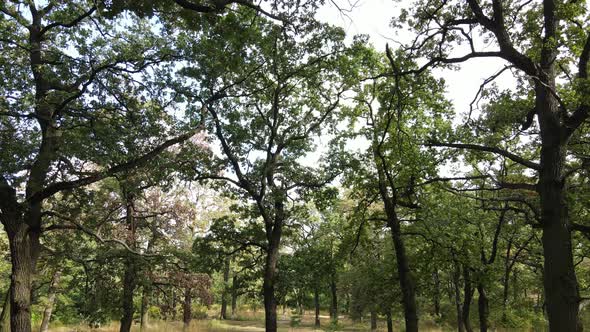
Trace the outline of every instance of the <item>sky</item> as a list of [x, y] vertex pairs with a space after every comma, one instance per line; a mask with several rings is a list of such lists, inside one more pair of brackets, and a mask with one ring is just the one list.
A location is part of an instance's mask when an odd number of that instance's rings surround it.
[[[377, 50], [384, 51], [387, 43], [393, 48], [400, 42], [406, 43], [412, 40], [413, 34], [405, 29], [401, 31], [391, 28], [390, 23], [400, 12], [402, 8], [409, 8], [414, 1], [410, 0], [329, 0], [317, 13], [316, 17], [320, 20], [342, 27], [345, 31], [348, 39], [352, 40], [353, 36], [360, 34], [368, 35], [370, 41]], [[456, 116], [453, 122], [456, 126], [464, 123], [467, 115], [470, 111], [470, 105], [484, 80], [501, 70], [506, 64], [503, 60], [486, 58], [488, 59], [473, 59], [461, 64], [459, 70], [441, 69], [432, 70], [435, 77], [444, 77], [447, 87], [446, 97], [453, 103]], [[438, 167], [443, 176], [451, 176], [455, 173], [465, 171], [465, 165], [449, 163]], [[514, 88], [515, 79], [510, 76], [510, 72], [506, 71], [494, 81], [501, 88]], [[349, 143], [349, 148], [353, 150], [361, 150], [366, 149], [365, 143], [359, 141]], [[304, 159], [304, 164], [312, 164], [316, 162], [318, 155], [313, 153]], [[467, 54], [469, 49], [455, 49], [452, 56]], [[427, 59], [416, 59], [418, 65], [425, 63]], [[319, 151], [325, 152], [320, 138]], [[479, 112], [474, 107], [474, 116]], [[340, 11], [338, 7], [345, 10]]]
[[[399, 13], [401, 8], [411, 6], [413, 0], [357, 0], [332, 0], [342, 9], [351, 8], [350, 1], [355, 6], [352, 10], [343, 14], [330, 2], [318, 11], [317, 15], [318, 19], [344, 28], [349, 39], [358, 34], [365, 34], [369, 36], [371, 42], [376, 49], [384, 51], [387, 42], [393, 47], [396, 41], [408, 42], [413, 35], [407, 31], [396, 31], [390, 27], [391, 20]], [[438, 77], [444, 77], [448, 88], [447, 96], [453, 103], [458, 114], [469, 112], [469, 105], [474, 98], [480, 86], [485, 79], [497, 72], [504, 66], [505, 62], [497, 59], [473, 59], [461, 65], [461, 69], [457, 71], [449, 70], [435, 70], [434, 74]], [[511, 73], [507, 71], [496, 81], [500, 87], [508, 87], [515, 81], [509, 77]], [[455, 122], [461, 122], [462, 117], [458, 117]], [[457, 54], [465, 54], [460, 50], [456, 50]], [[418, 64], [426, 62], [418, 60]]]

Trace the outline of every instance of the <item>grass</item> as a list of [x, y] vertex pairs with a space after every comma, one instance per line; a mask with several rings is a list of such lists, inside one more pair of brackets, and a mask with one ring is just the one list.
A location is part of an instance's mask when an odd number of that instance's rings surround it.
[[[171, 332], [219, 332], [230, 331], [253, 332], [264, 332], [264, 322], [263, 317], [257, 314], [247, 314], [239, 317], [235, 320], [219, 320], [215, 319], [193, 320], [189, 328], [185, 330], [181, 322], [152, 321], [147, 329], [141, 332], [154, 332], [158, 331]], [[304, 315], [297, 327], [291, 326], [291, 317], [279, 315], [278, 326], [281, 332], [293, 331], [300, 332], [323, 331], [369, 331], [369, 322], [359, 323], [354, 323], [347, 319], [341, 319], [337, 326], [330, 324], [329, 317], [325, 316], [320, 317], [322, 325], [318, 330], [314, 326], [314, 319], [313, 315]], [[96, 329], [91, 329], [84, 325], [69, 326], [52, 328], [48, 332], [119, 332], [119, 327], [118, 322], [114, 322], [106, 326]], [[379, 321], [379, 331], [386, 331], [386, 327], [385, 322]], [[139, 332], [139, 326], [135, 324], [132, 328], [132, 332]], [[398, 321], [394, 328], [395, 331], [400, 331]], [[431, 332], [442, 331], [435, 329], [426, 329]]]

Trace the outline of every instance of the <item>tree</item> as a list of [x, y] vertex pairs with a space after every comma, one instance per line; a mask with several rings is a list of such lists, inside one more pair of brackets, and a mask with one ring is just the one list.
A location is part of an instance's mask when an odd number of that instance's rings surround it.
[[[357, 117], [365, 120], [367, 124], [356, 134], [370, 142], [370, 148], [362, 155], [362, 159], [353, 170], [351, 182], [364, 192], [364, 200], [369, 206], [379, 198], [383, 206], [384, 217], [388, 225], [395, 250], [407, 331], [418, 331], [418, 312], [416, 300], [416, 281], [412, 271], [402, 233], [403, 219], [415, 219], [417, 214], [412, 211], [419, 208], [418, 201], [421, 183], [436, 177], [436, 158], [420, 148], [419, 143], [427, 137], [444, 135], [451, 128], [443, 119], [448, 105], [443, 98], [444, 84], [426, 74], [418, 77], [403, 77], [389, 78], [378, 75], [386, 67], [385, 56], [367, 48], [361, 61], [365, 71], [360, 74], [373, 79], [371, 83], [362, 83], [356, 90], [355, 99], [357, 103], [350, 123], [355, 124]], [[414, 64], [399, 57], [396, 61], [388, 49], [387, 58], [390, 64], [398, 68], [413, 68]], [[384, 218], [378, 215], [372, 218], [379, 220]]]
[[[405, 48], [411, 56], [427, 58], [426, 64], [408, 72], [419, 73], [430, 67], [461, 63], [474, 58], [497, 58], [505, 61], [519, 82], [519, 87], [512, 95], [514, 99], [525, 99], [529, 97], [533, 100], [533, 107], [522, 120], [524, 130], [538, 129], [538, 151], [532, 158], [525, 158], [500, 147], [459, 143], [433, 142], [432, 145], [483, 151], [503, 156], [532, 170], [536, 176], [537, 183], [526, 182], [519, 186], [534, 189], [539, 195], [541, 224], [543, 229], [544, 283], [549, 324], [551, 331], [565, 330], [572, 331], [578, 330], [578, 314], [579, 292], [572, 256], [571, 231], [567, 201], [569, 169], [569, 143], [575, 138], [588, 117], [588, 60], [590, 56], [590, 38], [587, 31], [585, 2], [544, 1], [540, 3], [521, 1], [513, 2], [468, 0], [464, 3], [456, 2], [418, 1], [412, 14], [405, 10], [400, 21], [406, 23], [415, 31], [417, 38]], [[467, 44], [466, 53], [457, 56], [451, 55], [451, 50], [460, 43]], [[557, 81], [563, 74], [566, 78], [562, 84]], [[482, 36], [482, 45], [474, 35]], [[394, 70], [394, 76], [402, 73]]]
[[[207, 113], [207, 123], [221, 149], [222, 155], [212, 161], [216, 167], [207, 166], [197, 171], [196, 180], [221, 180], [228, 184], [227, 189], [254, 203], [247, 211], [255, 218], [261, 217], [264, 243], [253, 243], [266, 252], [263, 288], [267, 331], [276, 331], [276, 300], [274, 295], [277, 264], [283, 229], [289, 220], [290, 212], [287, 205], [290, 195], [304, 196], [307, 190], [318, 188], [332, 180], [336, 174], [315, 168], [302, 166], [298, 159], [313, 151], [313, 137], [320, 134], [324, 128], [333, 125], [334, 114], [346, 85], [342, 80], [341, 65], [344, 51], [342, 31], [313, 21], [307, 22], [305, 38], [298, 40], [300, 35], [291, 30], [275, 26], [257, 17], [240, 38], [227, 41], [223, 32], [229, 29], [243, 29], [239, 23], [244, 21], [233, 15], [252, 15], [246, 11], [226, 16], [224, 24], [208, 32], [206, 43], [218, 53], [188, 57], [190, 66], [180, 70], [187, 78], [186, 83], [200, 82], [197, 91], [187, 86], [180, 89], [193, 103], [201, 103], [199, 110]], [[229, 57], [227, 49], [232, 49]]]
[[[135, 78], [146, 69], [164, 61], [169, 54], [157, 38], [139, 34], [140, 29], [132, 29], [112, 35], [91, 33], [91, 27], [96, 24], [110, 30], [107, 20], [95, 14], [100, 10], [93, 2], [74, 4], [50, 1], [42, 9], [31, 2], [21, 3], [17, 1], [0, 5], [0, 22], [2, 29], [10, 32], [1, 40], [2, 56], [0, 63], [7, 78], [1, 89], [2, 109], [0, 114], [2, 130], [2, 173], [0, 177], [1, 219], [9, 238], [12, 263], [11, 310], [11, 327], [13, 331], [30, 331], [31, 284], [40, 250], [40, 240], [44, 214], [43, 205], [47, 199], [61, 192], [84, 186], [133, 168], [144, 165], [165, 149], [186, 140], [195, 134], [195, 130], [187, 130], [179, 135], [179, 127], [159, 128], [157, 132], [145, 130], [142, 145], [133, 151], [118, 150], [116, 130], [119, 121], [125, 121], [125, 116], [115, 115], [128, 108], [144, 108], [160, 114], [165, 107], [156, 100], [145, 103], [146, 85], [139, 85]], [[125, 85], [133, 95], [122, 102], [111, 92]], [[146, 118], [145, 124], [162, 124], [161, 118]], [[127, 45], [121, 40], [135, 40]]]

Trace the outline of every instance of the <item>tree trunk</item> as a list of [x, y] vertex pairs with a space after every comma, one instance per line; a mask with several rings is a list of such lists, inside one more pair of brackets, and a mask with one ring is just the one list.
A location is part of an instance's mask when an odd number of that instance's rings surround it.
[[370, 313], [370, 317], [371, 331], [376, 331], [377, 329], [377, 313], [375, 309], [372, 309]]
[[176, 321], [177, 317], [176, 304], [177, 306], [177, 296], [174, 288], [171, 288], [171, 300], [170, 305], [171, 315], [172, 321]]
[[489, 315], [489, 303], [485, 289], [483, 283], [480, 281], [478, 284], [477, 288], [479, 296], [478, 297], [478, 307], [480, 327], [480, 332], [487, 332], [489, 325], [488, 319]]
[[3, 303], [3, 307], [2, 312], [0, 316], [0, 332], [10, 332], [10, 285], [5, 296], [5, 299]]
[[120, 332], [129, 332], [131, 328], [133, 322], [134, 308], [133, 297], [135, 289], [137, 284], [134, 257], [128, 256], [125, 261], [125, 270], [123, 284], [123, 292], [121, 301], [122, 305], [122, 316], [120, 322]]
[[44, 332], [48, 331], [49, 325], [55, 302], [56, 298], [58, 285], [61, 275], [61, 270], [56, 270], [52, 277], [52, 280], [49, 289], [47, 302], [44, 310], [42, 322], [40, 328], [40, 332]]
[[281, 196], [275, 202], [275, 212], [274, 223], [268, 223], [265, 225], [266, 229], [266, 234], [268, 243], [266, 253], [266, 257], [264, 270], [263, 291], [265, 314], [265, 327], [267, 332], [277, 332], [277, 304], [275, 296], [276, 268], [279, 257], [279, 250], [283, 224], [285, 216], [284, 213], [284, 203]]
[[[129, 332], [133, 323], [134, 307], [133, 297], [137, 284], [137, 274], [135, 257], [133, 257], [131, 253], [127, 253], [125, 260], [125, 269], [123, 281], [123, 292], [121, 301], [122, 309], [122, 314], [120, 322], [120, 332]], [[135, 248], [136, 244], [136, 228], [135, 219], [134, 196], [133, 194], [127, 191], [124, 185], [121, 185], [125, 199], [126, 209], [126, 221], [128, 229], [126, 243], [131, 248]]]
[[314, 290], [314, 296], [315, 316], [315, 327], [320, 327], [320, 309], [319, 292], [317, 288], [317, 286]]
[[185, 288], [184, 296], [183, 309], [183, 324], [184, 330], [187, 330], [190, 326], [191, 321], [192, 317], [192, 293], [191, 289], [187, 287], [188, 288]]
[[393, 323], [391, 310], [388, 310], [386, 315], [387, 323], [387, 331], [389, 332], [393, 332]]
[[473, 332], [470, 321], [470, 309], [473, 296], [473, 289], [472, 284], [470, 278], [470, 273], [469, 268], [465, 266], [463, 269], [464, 283], [464, 298], [462, 310], [462, 319], [464, 327], [467, 332]]
[[511, 266], [510, 259], [510, 255], [512, 244], [512, 237], [508, 240], [506, 255], [504, 265], [504, 274], [502, 280], [503, 287], [502, 308], [502, 321], [507, 322], [507, 309], [508, 305], [509, 287], [509, 281]]
[[460, 272], [459, 267], [456, 261], [454, 265], [453, 276], [454, 299], [456, 309], [458, 330], [460, 332], [464, 332], [464, 327], [462, 317], [461, 307], [460, 292]]
[[265, 268], [263, 286], [263, 291], [265, 314], [265, 327], [267, 332], [277, 332], [277, 305], [274, 292], [275, 288], [275, 278], [276, 266], [278, 258], [278, 247], [270, 247], [267, 254]]
[[149, 322], [149, 299], [151, 291], [149, 287], [150, 286], [144, 286], [142, 291], [141, 308], [140, 327], [140, 331], [142, 331], [148, 328]]
[[235, 319], [237, 314], [237, 308], [238, 288], [238, 280], [235, 274], [232, 278], [232, 283], [231, 304], [231, 319]]
[[391, 234], [395, 249], [400, 285], [402, 292], [402, 302], [404, 310], [406, 332], [418, 332], [418, 320], [415, 296], [415, 286], [409, 265], [404, 242], [401, 234], [400, 223], [396, 213], [392, 217], [388, 217]]
[[224, 320], [227, 319], [227, 304], [229, 285], [230, 260], [228, 259], [227, 259], [224, 265], [223, 276], [223, 282], [224, 282], [222, 294], [221, 305], [220, 319]]
[[377, 159], [380, 195], [384, 204], [387, 217], [387, 224], [390, 229], [391, 235], [395, 250], [400, 286], [402, 293], [402, 303], [404, 311], [405, 323], [406, 332], [418, 332], [418, 319], [415, 295], [415, 285], [409, 264], [404, 241], [401, 235], [401, 228], [400, 221], [397, 215], [395, 201], [389, 196], [390, 189], [395, 190], [395, 188], [387, 188], [384, 166], [379, 158], [377, 148], [374, 148], [375, 158]]
[[11, 254], [12, 270], [11, 291], [10, 289], [11, 301], [10, 307], [11, 313], [11, 332], [31, 332], [31, 307], [32, 281], [38, 252], [39, 240], [39, 233], [33, 230], [27, 225], [23, 223], [18, 228], [17, 233], [9, 232], [9, 239]]
[[[542, 75], [535, 85], [535, 108], [537, 112], [540, 129], [541, 143], [539, 180], [536, 188], [540, 198], [543, 252], [544, 260], [544, 286], [550, 331], [575, 331], [580, 328], [578, 317], [579, 290], [573, 262], [572, 246], [565, 187], [564, 168], [569, 137], [567, 133], [568, 128], [563, 122], [558, 102], [552, 92], [556, 90], [554, 63], [554, 51], [547, 48], [541, 53], [541, 63]], [[544, 9], [548, 12], [557, 10], [546, 4]]]
[[338, 322], [338, 305], [337, 290], [337, 286], [335, 278], [335, 274], [332, 274], [330, 285], [331, 297], [331, 301], [330, 314], [332, 321], [337, 322]]
[[433, 297], [434, 297], [433, 301], [434, 311], [436, 316], [439, 317], [441, 316], [440, 309], [440, 299], [441, 295], [440, 286], [440, 281], [439, 272], [437, 268], [433, 273], [434, 292]]

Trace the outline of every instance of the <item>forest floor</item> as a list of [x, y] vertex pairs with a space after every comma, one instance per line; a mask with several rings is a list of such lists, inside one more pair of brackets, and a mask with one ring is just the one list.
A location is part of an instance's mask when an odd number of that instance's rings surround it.
[[[170, 332], [218, 332], [229, 331], [260, 332], [264, 331], [264, 319], [221, 320], [213, 319], [206, 319], [202, 320], [194, 320], [188, 330], [183, 330], [183, 326], [182, 322], [171, 322], [157, 321], [151, 322], [149, 328], [144, 332], [155, 332], [159, 331]], [[347, 319], [340, 319], [338, 326], [333, 326], [329, 324], [330, 318], [327, 316], [320, 316], [322, 326], [318, 329], [314, 327], [314, 319], [313, 315], [304, 315], [296, 325], [290, 317], [280, 316], [278, 321], [279, 331], [295, 331], [300, 332], [323, 331], [370, 331], [369, 322], [355, 323]], [[90, 329], [86, 326], [82, 325], [76, 326], [66, 326], [53, 328], [48, 331], [51, 332], [119, 332], [119, 324], [115, 322], [111, 324], [97, 329]], [[378, 321], [378, 331], [387, 331], [385, 321]], [[433, 327], [426, 327], [420, 331], [435, 332], [444, 331]], [[139, 325], [132, 326], [132, 332], [139, 332]], [[400, 331], [398, 321], [394, 326], [394, 331]]]

